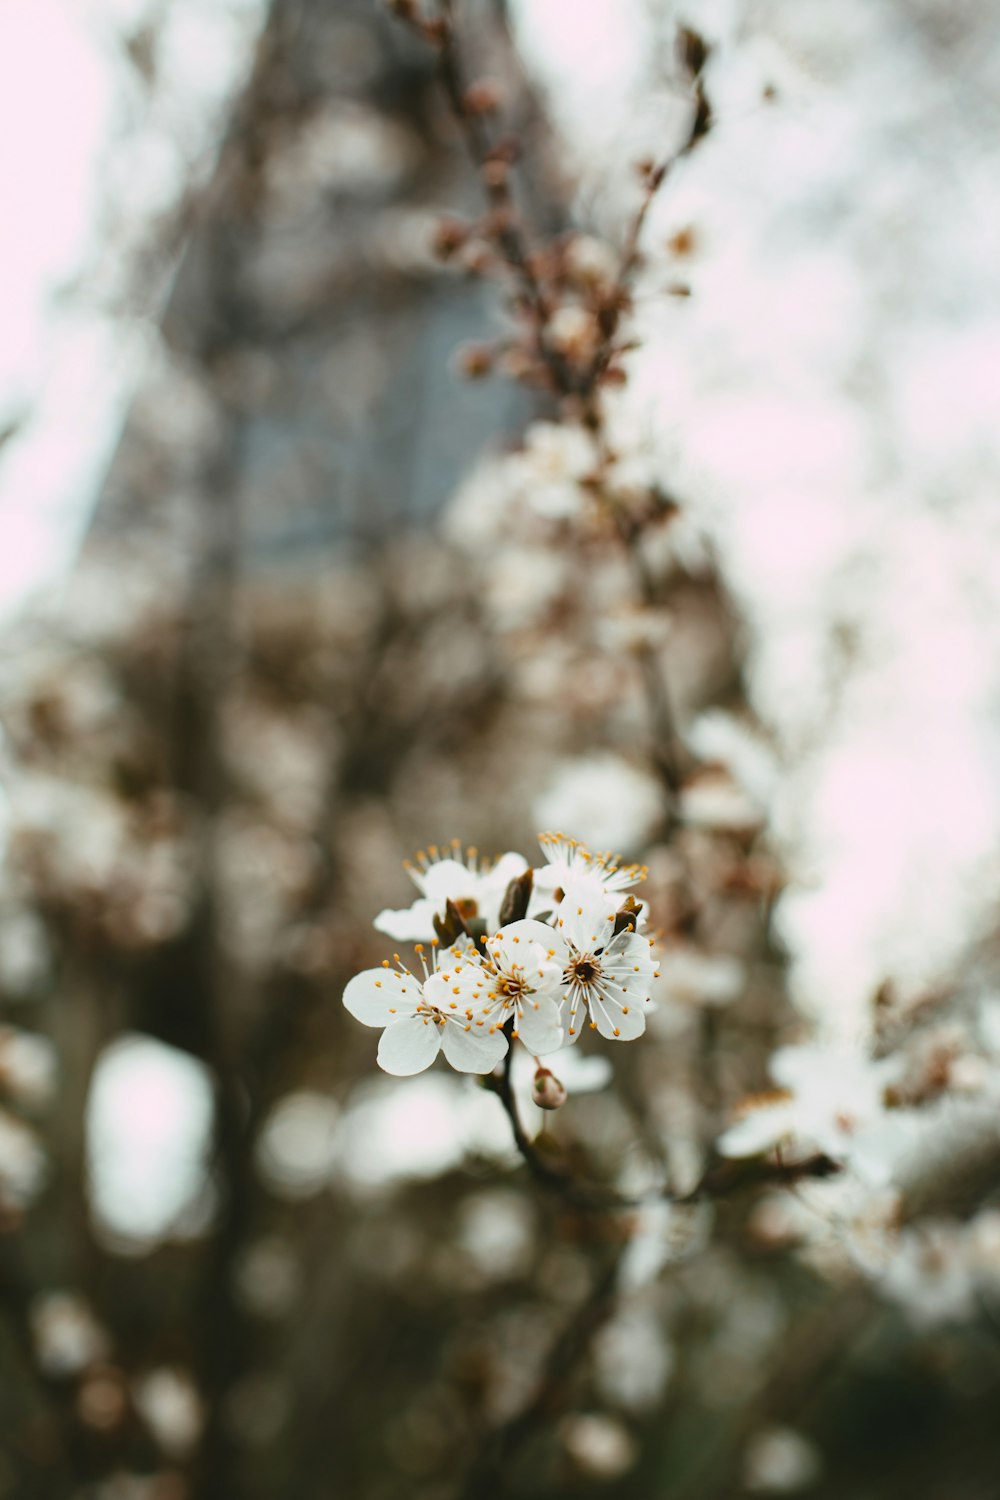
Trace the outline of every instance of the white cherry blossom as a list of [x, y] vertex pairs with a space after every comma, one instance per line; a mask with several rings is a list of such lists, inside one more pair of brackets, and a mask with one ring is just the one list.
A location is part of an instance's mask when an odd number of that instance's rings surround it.
[[[603, 900], [607, 893], [624, 893], [643, 880], [647, 872], [645, 867], [634, 864], [618, 865], [610, 854], [594, 854], [579, 841], [560, 833], [543, 833], [538, 838], [547, 863], [534, 871], [534, 893], [531, 905], [532, 915], [552, 910], [560, 904], [561, 896], [571, 885], [576, 891]], [[639, 926], [644, 918], [639, 915]]]
[[792, 1046], [779, 1049], [771, 1059], [770, 1070], [778, 1091], [749, 1101], [744, 1113], [719, 1139], [717, 1146], [722, 1155], [737, 1158], [759, 1155], [784, 1143], [819, 1150], [837, 1162], [845, 1162], [856, 1147], [863, 1130], [866, 1134], [886, 1118], [885, 1094], [897, 1068], [891, 1060], [872, 1061], [861, 1053], [818, 1046]]
[[409, 1076], [427, 1069], [441, 1050], [452, 1067], [461, 1072], [488, 1074], [507, 1052], [508, 1040], [502, 1029], [504, 1017], [498, 1000], [472, 982], [482, 971], [472, 947], [453, 947], [437, 955], [431, 971], [419, 979], [394, 956], [396, 968], [385, 961], [381, 967], [362, 971], [349, 982], [342, 997], [348, 1011], [365, 1025], [384, 1028], [376, 1058], [384, 1071], [397, 1076]]
[[562, 1016], [567, 1043], [577, 1040], [588, 1015], [592, 1026], [609, 1039], [632, 1040], [644, 1032], [652, 982], [658, 975], [649, 940], [630, 929], [614, 934], [618, 902], [608, 891], [596, 895], [589, 886], [570, 884], [554, 914], [554, 945], [563, 969]]
[[406, 863], [407, 872], [420, 893], [419, 898], [408, 908], [383, 910], [375, 919], [374, 928], [399, 942], [430, 941], [435, 937], [434, 916], [443, 916], [447, 902], [452, 901], [465, 919], [483, 918], [490, 932], [498, 926], [500, 908], [509, 882], [527, 869], [527, 862], [520, 854], [508, 852], [495, 861], [482, 859], [474, 848], [463, 851], [457, 841], [443, 849], [433, 845], [417, 854], [414, 861]]
[[486, 993], [503, 1007], [504, 1019], [513, 1018], [515, 1034], [535, 1056], [557, 1051], [563, 1043], [560, 1009], [563, 971], [552, 929], [541, 922], [525, 919], [509, 924], [488, 940], [482, 964], [486, 980]]

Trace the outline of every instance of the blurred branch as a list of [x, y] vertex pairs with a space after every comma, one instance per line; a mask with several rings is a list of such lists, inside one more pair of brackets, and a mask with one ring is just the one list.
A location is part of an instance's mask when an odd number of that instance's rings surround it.
[[789, 1162], [780, 1157], [726, 1158], [712, 1154], [696, 1186], [684, 1194], [675, 1194], [667, 1188], [640, 1196], [626, 1196], [609, 1187], [580, 1178], [540, 1150], [524, 1128], [511, 1080], [512, 1045], [506, 1054], [500, 1072], [489, 1076], [484, 1083], [497, 1095], [509, 1119], [516, 1148], [534, 1180], [575, 1209], [589, 1213], [612, 1213], [632, 1211], [662, 1201], [685, 1205], [728, 1198], [740, 1192], [769, 1187], [791, 1186], [804, 1179], [823, 1179], [839, 1173], [839, 1165], [821, 1152]]
[[[682, 27], [678, 34], [677, 61], [691, 88], [692, 110], [686, 136], [667, 160], [639, 164], [643, 193], [622, 247], [616, 281], [594, 314], [600, 335], [592, 356], [582, 363], [567, 359], [551, 336], [552, 317], [559, 307], [557, 291], [546, 287], [538, 267], [545, 263], [533, 249], [515, 203], [511, 186], [512, 167], [522, 154], [520, 141], [491, 134], [486, 118], [496, 108], [487, 85], [470, 84], [452, 0], [442, 0], [439, 17], [424, 21], [412, 0], [390, 0], [393, 11], [436, 48], [443, 88], [490, 208], [484, 228], [519, 289], [519, 299], [532, 327], [536, 353], [558, 398], [575, 409], [597, 444], [600, 467], [596, 486], [627, 555], [637, 597], [646, 608], [662, 607], [659, 589], [641, 549], [641, 526], [618, 505], [606, 481], [613, 459], [599, 395], [604, 382], [611, 377], [613, 361], [621, 349], [618, 337], [623, 314], [632, 307], [632, 281], [639, 264], [642, 234], [654, 200], [675, 165], [698, 145], [710, 128], [712, 115], [701, 78], [709, 49], [695, 32]], [[683, 774], [684, 747], [678, 734], [668, 683], [656, 648], [644, 643], [637, 655], [652, 731], [651, 758], [665, 791], [668, 807], [667, 830], [673, 825]]]
[[597, 1274], [586, 1296], [577, 1306], [552, 1344], [534, 1391], [521, 1409], [486, 1438], [456, 1494], [455, 1500], [487, 1500], [504, 1492], [506, 1469], [520, 1450], [564, 1407], [574, 1374], [589, 1349], [592, 1339], [614, 1309], [619, 1275], [626, 1246], [624, 1242], [614, 1247], [606, 1264]]

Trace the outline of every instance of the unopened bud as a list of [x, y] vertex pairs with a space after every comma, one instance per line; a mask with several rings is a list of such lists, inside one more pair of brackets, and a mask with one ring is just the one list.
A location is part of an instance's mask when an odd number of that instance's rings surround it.
[[495, 352], [489, 344], [467, 344], [458, 352], [457, 362], [460, 373], [468, 379], [479, 379], [488, 376], [493, 370], [495, 359]]
[[466, 244], [470, 233], [469, 226], [461, 220], [453, 217], [443, 217], [436, 225], [432, 242], [434, 253], [441, 259], [449, 259]]
[[463, 270], [473, 276], [487, 276], [495, 266], [495, 258], [488, 246], [480, 242], [473, 242], [466, 247], [462, 254], [460, 263]]
[[483, 163], [481, 170], [483, 180], [487, 188], [494, 190], [504, 188], [507, 184], [510, 170], [509, 163], [501, 157], [494, 157]]
[[500, 910], [499, 921], [500, 926], [504, 927], [513, 922], [524, 919], [527, 915], [533, 887], [533, 871], [529, 868], [508, 883]]
[[636, 931], [642, 910], [642, 903], [637, 901], [629, 894], [615, 916], [614, 935], [616, 936], [623, 932], [630, 931]]
[[554, 1110], [559, 1108], [567, 1101], [567, 1090], [560, 1080], [545, 1067], [539, 1066], [533, 1078], [533, 1098], [536, 1105], [544, 1110]]
[[595, 351], [600, 337], [598, 326], [592, 312], [578, 304], [568, 303], [557, 308], [550, 316], [547, 330], [552, 344], [568, 358], [583, 361], [591, 357]]
[[680, 257], [690, 256], [697, 246], [697, 231], [693, 225], [686, 225], [675, 232], [667, 241], [667, 247], [673, 255]]
[[499, 86], [494, 81], [483, 79], [475, 82], [468, 87], [464, 95], [463, 102], [466, 112], [475, 115], [485, 115], [495, 113], [502, 103], [502, 94]]
[[700, 34], [691, 28], [681, 25], [678, 29], [676, 44], [678, 60], [682, 68], [693, 78], [698, 78], [705, 66], [711, 50], [708, 44]]

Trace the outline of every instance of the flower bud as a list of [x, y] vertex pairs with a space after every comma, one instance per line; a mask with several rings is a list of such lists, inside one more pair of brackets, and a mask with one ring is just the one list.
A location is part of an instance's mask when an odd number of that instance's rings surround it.
[[491, 346], [481, 343], [467, 344], [458, 352], [457, 359], [459, 372], [467, 379], [478, 379], [486, 377], [492, 372], [495, 360], [495, 351]]
[[498, 110], [502, 101], [501, 89], [493, 80], [482, 79], [472, 84], [467, 88], [463, 100], [465, 110], [471, 115], [486, 115], [494, 113]]
[[432, 243], [434, 252], [439, 257], [445, 260], [449, 259], [467, 243], [470, 231], [468, 225], [458, 219], [451, 217], [443, 217], [436, 226]]
[[567, 1101], [567, 1091], [561, 1081], [547, 1068], [539, 1066], [533, 1078], [533, 1098], [536, 1105], [543, 1109], [552, 1110], [560, 1108]]

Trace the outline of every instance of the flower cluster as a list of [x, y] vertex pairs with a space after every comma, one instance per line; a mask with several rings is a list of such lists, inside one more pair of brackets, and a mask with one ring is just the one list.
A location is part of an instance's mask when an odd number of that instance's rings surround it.
[[[407, 868], [420, 894], [409, 909], [383, 911], [375, 920], [376, 928], [399, 940], [416, 940], [418, 975], [398, 957], [355, 976], [346, 987], [343, 1004], [363, 1024], [384, 1028], [378, 1051], [379, 1066], [391, 1074], [408, 1075], [428, 1068], [440, 1051], [457, 1071], [488, 1074], [506, 1055], [511, 1037], [518, 1038], [536, 1056], [548, 1055], [577, 1040], [586, 1024], [610, 1039], [631, 1040], [643, 1034], [656, 967], [650, 938], [642, 935], [645, 907], [627, 892], [645, 876], [640, 866], [618, 866], [609, 855], [595, 855], [576, 841], [553, 833], [540, 837], [545, 863], [533, 870], [519, 854], [509, 853], [494, 861], [482, 861], [475, 849], [432, 847]], [[429, 962], [424, 942], [432, 944]]]

